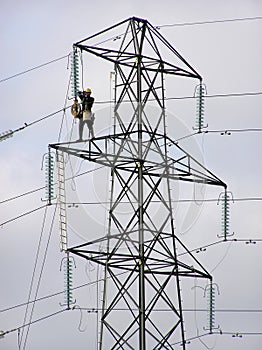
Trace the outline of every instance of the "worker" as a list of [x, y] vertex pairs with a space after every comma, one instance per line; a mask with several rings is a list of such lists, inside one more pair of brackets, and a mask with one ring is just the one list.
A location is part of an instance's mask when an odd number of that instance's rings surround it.
[[84, 124], [87, 124], [91, 138], [94, 138], [94, 129], [93, 131], [94, 116], [91, 110], [94, 102], [94, 98], [92, 97], [91, 96], [91, 92], [92, 93], [90, 88], [87, 88], [86, 90], [82, 92], [78, 92], [78, 95], [81, 101], [81, 111], [78, 116], [79, 120], [79, 140], [77, 141], [82, 141]]

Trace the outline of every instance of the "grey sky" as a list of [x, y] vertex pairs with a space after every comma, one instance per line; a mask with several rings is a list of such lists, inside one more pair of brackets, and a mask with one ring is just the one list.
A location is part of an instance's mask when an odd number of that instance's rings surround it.
[[[209, 95], [254, 92], [262, 91], [261, 58], [262, 54], [261, 35], [262, 20], [242, 21], [182, 26], [163, 26], [168, 24], [185, 23], [262, 16], [262, 4], [260, 0], [200, 1], [103, 1], [31, 1], [1, 1], [0, 26], [1, 58], [0, 80], [68, 54], [74, 43], [131, 16], [146, 18], [152, 25], [161, 26], [160, 32], [203, 77]], [[236, 132], [223, 136], [218, 133], [207, 133], [180, 142], [181, 146], [204, 161], [206, 167], [227, 183], [235, 198], [247, 198], [262, 197], [260, 156], [261, 132]], [[221, 290], [216, 299], [217, 309], [232, 309], [261, 310], [261, 243], [228, 242], [217, 244], [196, 255], [211, 274]], [[57, 62], [4, 82], [0, 83], [1, 107], [1, 132], [16, 129], [64, 107], [70, 72], [66, 58]], [[41, 171], [42, 159], [49, 143], [57, 142], [62, 119], [62, 113], [14, 134], [13, 138], [0, 143], [1, 165], [0, 178], [1, 182], [0, 201], [45, 185], [45, 173]], [[44, 216], [44, 209], [0, 227], [1, 310], [27, 301], [37, 248]], [[71, 310], [32, 325], [28, 337], [26, 349], [64, 348], [95, 349], [97, 317], [96, 313], [83, 313], [81, 322], [80, 310]], [[262, 313], [216, 312], [216, 323], [224, 332], [244, 334], [240, 339], [229, 334], [208, 336], [192, 341], [188, 349], [200, 350], [208, 348], [245, 350], [258, 349], [262, 338]], [[253, 96], [207, 98], [205, 118], [209, 130], [261, 128], [261, 95]], [[63, 290], [64, 278], [59, 269], [63, 255], [59, 251], [58, 220], [57, 215], [51, 231], [54, 207], [48, 208], [33, 289], [34, 296], [50, 232], [50, 240], [38, 295], [42, 297]], [[186, 245], [192, 249], [216, 242], [221, 232], [221, 206], [215, 202], [205, 203], [196, 222], [184, 233], [183, 228], [189, 203], [181, 203], [176, 209], [176, 224], [178, 233]], [[106, 214], [103, 206], [97, 207], [90, 205], [83, 208], [68, 208], [72, 243], [105, 234]], [[231, 229], [236, 239], [261, 239], [261, 201], [236, 201], [231, 206]], [[172, 138], [178, 138], [190, 133], [195, 125], [195, 99], [167, 100], [169, 134]], [[87, 201], [108, 200], [109, 183], [102, 190], [101, 183], [108, 179], [108, 171], [98, 169], [96, 177], [92, 173], [68, 185], [68, 198], [74, 201]], [[110, 66], [93, 57], [87, 57], [85, 63], [84, 84], [91, 87], [96, 101], [108, 101], [110, 97]], [[0, 223], [4, 222], [25, 212], [42, 206], [45, 194], [44, 190], [1, 205]], [[74, 287], [102, 278], [102, 272], [84, 261], [76, 259], [77, 267], [74, 272]], [[76, 290], [74, 296], [81, 307], [96, 307], [101, 294], [95, 283]], [[0, 330], [6, 331], [22, 326], [25, 306], [0, 313]], [[60, 311], [64, 298], [62, 294], [36, 304], [32, 320]], [[194, 297], [199, 308], [205, 308], [206, 302], [200, 288], [191, 288], [202, 284], [193, 280], [182, 289], [187, 308], [194, 308]], [[195, 84], [181, 84], [175, 80], [166, 82], [166, 97], [193, 96]], [[189, 336], [202, 334], [206, 325], [206, 313], [188, 313]], [[103, 134], [110, 123], [109, 105], [97, 104], [93, 105], [97, 116], [96, 131]], [[17, 348], [18, 332], [13, 332], [0, 339], [0, 349], [12, 350]], [[68, 166], [68, 175], [93, 169], [95, 165], [73, 160]], [[67, 139], [72, 123], [72, 116], [67, 112], [62, 131], [62, 139]], [[180, 186], [178, 198], [192, 198], [194, 192]], [[205, 198], [218, 198], [221, 189], [206, 189]], [[74, 125], [73, 137], [77, 137], [77, 125]], [[260, 335], [247, 335], [243, 333], [260, 333]]]

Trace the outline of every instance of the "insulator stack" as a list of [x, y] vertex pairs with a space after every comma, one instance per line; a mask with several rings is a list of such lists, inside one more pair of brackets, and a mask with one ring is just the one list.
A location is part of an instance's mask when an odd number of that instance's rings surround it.
[[6, 131], [0, 134], [0, 142], [12, 137], [13, 135], [13, 131], [11, 130], [7, 130], [9, 131]]
[[46, 198], [48, 202], [48, 206], [52, 204], [52, 199], [54, 199], [54, 156], [49, 149], [45, 159], [45, 163], [46, 183]]
[[230, 214], [230, 201], [232, 196], [231, 192], [227, 192], [227, 190], [225, 190], [225, 191], [222, 195], [222, 236], [223, 236], [225, 241], [226, 241], [228, 236], [233, 235], [231, 234], [230, 234], [229, 230], [230, 224], [229, 226]]
[[70, 309], [70, 306], [73, 302], [73, 293], [72, 289], [73, 279], [73, 268], [74, 260], [67, 253], [67, 256], [64, 261], [64, 271], [65, 287], [64, 291], [65, 303], [66, 304], [68, 309]]
[[227, 241], [227, 237], [230, 236], [234, 235], [234, 233], [230, 233], [229, 230], [230, 224], [229, 226], [230, 212], [230, 201], [234, 201], [232, 192], [227, 191], [227, 189], [225, 189], [225, 191], [219, 195], [218, 201], [217, 205], [221, 200], [222, 202], [222, 216], [221, 220], [222, 226], [222, 234], [220, 235], [216, 235], [220, 238], [224, 238], [225, 241]]
[[201, 82], [196, 88], [195, 92], [195, 96], [197, 101], [196, 116], [196, 127], [193, 129], [198, 130], [199, 133], [202, 132], [202, 129], [208, 126], [204, 126], [204, 102], [206, 101], [204, 101], [206, 94], [206, 89], [205, 85]]
[[207, 305], [208, 311], [208, 317], [207, 321], [208, 327], [207, 327], [211, 334], [215, 326], [215, 290], [213, 284], [211, 283], [208, 289]]
[[75, 48], [73, 52], [71, 55], [71, 93], [75, 100], [77, 99], [77, 95], [79, 90], [79, 58], [78, 53], [76, 49]]

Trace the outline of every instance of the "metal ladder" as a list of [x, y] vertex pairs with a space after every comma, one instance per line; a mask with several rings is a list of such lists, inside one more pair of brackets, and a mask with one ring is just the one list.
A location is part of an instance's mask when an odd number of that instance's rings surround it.
[[58, 150], [57, 150], [56, 154], [57, 160], [57, 164], [58, 186], [58, 198], [59, 220], [60, 242], [60, 250], [62, 251], [66, 251], [67, 249], [67, 225], [66, 204], [65, 182], [65, 174], [64, 157], [64, 153]]

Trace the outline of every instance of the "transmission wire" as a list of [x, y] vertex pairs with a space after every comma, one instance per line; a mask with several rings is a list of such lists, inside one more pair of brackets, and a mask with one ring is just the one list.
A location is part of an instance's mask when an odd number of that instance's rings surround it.
[[[28, 215], [45, 207], [47, 205], [43, 205], [43, 206], [37, 208], [29, 211], [18, 216], [8, 220], [2, 223], [0, 223], [0, 227], [1, 227], [15, 220]], [[101, 201], [97, 202], [67, 202], [66, 205], [71, 205], [75, 204], [82, 205], [97, 205], [104, 204], [102, 205], [111, 204], [108, 202], [104, 201]], [[262, 201], [262, 197], [244, 197], [242, 198], [235, 198], [234, 197], [234, 202], [249, 201]], [[14, 200], [21, 197], [38, 191], [46, 187], [41, 187], [41, 188], [28, 192], [27, 192], [16, 197], [13, 197], [4, 201], [0, 203], [1, 204], [8, 201]], [[198, 199], [181, 199], [179, 200], [174, 200], [171, 202], [176, 203], [186, 203], [198, 201]], [[72, 176], [75, 177], [81, 176], [94, 171], [98, 170], [102, 168], [102, 165], [101, 167], [76, 175]], [[199, 201], [207, 203], [210, 202], [217, 202], [217, 199], [200, 199]], [[160, 201], [152, 201], [152, 203], [156, 203]], [[71, 177], [67, 179], [65, 180], [69, 180], [73, 178]], [[229, 201], [233, 201], [232, 199], [229, 199]], [[125, 203], [130, 203], [128, 202], [122, 202]]]
[[34, 67], [21, 72], [8, 77], [0, 80], [0, 83], [7, 81], [14, 78], [22, 75], [32, 71], [43, 67], [52, 63], [56, 62], [65, 58], [69, 56], [69, 54], [66, 55], [61, 57], [60, 57], [50, 61]]
[[[183, 23], [171, 25], [164, 25], [160, 27], [168, 26], [172, 26], [191, 25], [205, 24], [214, 23], [229, 22], [236, 21], [251, 20], [258, 19], [262, 19], [262, 17], [257, 17], [255, 18], [251, 18], [233, 19], [229, 20], [209, 21], [203, 22], [187, 23]], [[17, 76], [28, 72], [34, 69], [40, 68], [41, 67], [45, 65], [56, 61], [59, 60], [59, 59], [57, 59], [45, 64], [39, 66], [21, 73], [5, 79], [1, 80], [0, 79], [0, 83], [9, 79], [13, 78]], [[25, 126], [30, 126], [37, 122], [38, 122], [50, 116], [52, 115], [50, 115], [48, 116], [30, 124]], [[28, 325], [30, 326], [33, 322], [31, 322], [32, 320], [32, 312], [31, 314], [30, 322]], [[63, 118], [64, 120], [65, 112], [65, 108], [62, 110], [64, 111]], [[26, 340], [27, 340], [27, 335], [26, 337], [26, 338], [24, 346], [25, 349]], [[69, 56], [68, 55], [61, 58], [60, 59], [61, 59]], [[221, 132], [219, 131], [209, 131], [212, 132]], [[27, 333], [28, 336], [29, 327]], [[66, 310], [62, 310], [61, 312], [65, 311]], [[212, 96], [208, 96], [206, 97], [210, 97]], [[60, 136], [59, 134], [59, 138], [60, 140]], [[52, 221], [52, 225], [53, 227], [53, 223]], [[39, 207], [37, 210], [40, 209]], [[224, 94], [223, 98], [225, 96]], [[33, 191], [29, 192], [32, 193], [32, 192]], [[54, 315], [58, 313], [53, 314]], [[25, 325], [22, 326], [25, 327]], [[46, 211], [45, 214], [46, 216]], [[37, 254], [38, 255], [39, 251]], [[39, 282], [40, 284], [40, 279]], [[262, 129], [261, 130], [258, 131], [261, 131]]]
[[[244, 21], [261, 20], [262, 16], [256, 16], [254, 17], [235, 18], [231, 19], [214, 20], [210, 21], [190, 22], [178, 23], [170, 24], [166, 24], [155, 26], [156, 29], [158, 29], [166, 27], [187, 26], [200, 25], [207, 24], [220, 23], [231, 22]], [[0, 80], [0, 83], [4, 82], [11, 79], [22, 75], [37, 69], [42, 68], [42, 67], [50, 64], [56, 62], [65, 58], [69, 58], [70, 53], [61, 57], [52, 60], [42, 64], [23, 71], [21, 72], [8, 77]], [[117, 37], [115, 36], [105, 41], [104, 42], [113, 40]]]
[[18, 219], [28, 215], [39, 210], [44, 208], [47, 205], [44, 205], [39, 207], [24, 213], [14, 218], [8, 220], [0, 224], [0, 227], [2, 227], [7, 224]]
[[177, 23], [171, 24], [167, 24], [156, 26], [156, 29], [158, 29], [166, 27], [186, 26], [200, 25], [207, 24], [221, 23], [232, 22], [244, 21], [261, 20], [262, 18], [262, 16], [257, 16], [255, 17], [251, 17], [237, 18], [229, 19], [215, 20], [207, 21], [191, 22]]
[[[31, 313], [29, 319], [29, 324], [26, 333], [23, 349], [25, 349], [27, 341], [31, 323], [38, 292], [39, 289], [45, 263], [48, 249], [52, 231], [53, 231], [53, 227], [57, 206], [56, 204], [54, 211], [48, 238], [46, 247], [43, 259], [42, 266], [37, 285], [34, 299], [33, 304], [31, 309]], [[30, 286], [29, 294], [25, 313], [24, 318], [23, 325], [25, 325], [26, 320], [28, 312], [30, 298], [31, 296], [33, 286], [36, 270], [36, 268], [38, 261], [40, 249], [46, 219], [47, 211], [47, 205], [46, 208], [44, 215], [41, 232], [37, 250], [34, 268]], [[66, 106], [69, 88], [68, 84], [67, 94], [66, 94], [63, 117], [62, 118], [60, 130], [58, 138], [58, 142], [60, 140], [63, 122], [65, 117]], [[23, 327], [19, 345], [19, 349], [20, 348], [23, 338], [24, 331], [24, 327]], [[69, 79], [69, 83], [70, 85], [70, 81]]]
[[[9, 311], [13, 309], [25, 306], [25, 305], [55, 297], [64, 293], [64, 291], [60, 291], [43, 297], [37, 298], [28, 302], [18, 304], [4, 309], [0, 310], [0, 313]], [[251, 240], [249, 239], [229, 239], [225, 241], [221, 239], [221, 240], [196, 248], [193, 249], [188, 252], [192, 252], [191, 253], [195, 251], [201, 251], [201, 249], [210, 247], [221, 243], [234, 242], [246, 242]], [[241, 310], [233, 309], [219, 309], [215, 311], [222, 312], [262, 312], [262, 310], [240, 309]], [[104, 280], [104, 278], [100, 278], [100, 279], [83, 284], [76, 287], [72, 287], [72, 290], [76, 290], [84, 287], [96, 284]], [[196, 309], [185, 309], [182, 311], [193, 311]], [[178, 254], [178, 256], [181, 256], [187, 254], [187, 252], [182, 253]], [[124, 272], [120, 272], [117, 276], [127, 273], [125, 270]], [[197, 311], [206, 311], [206, 309], [197, 309]], [[250, 239], [253, 241], [259, 241], [259, 239]]]
[[18, 327], [5, 331], [1, 333], [1, 336], [3, 336], [7, 334], [11, 333], [15, 331], [19, 331], [20, 329], [31, 325], [44, 320], [61, 313], [65, 311], [67, 311], [67, 309], [63, 309], [53, 313], [30, 322], [30, 323], [25, 324], [19, 327]]
[[37, 285], [34, 299], [29, 320], [28, 329], [27, 327], [26, 336], [24, 342], [23, 350], [25, 349], [27, 341], [30, 328], [32, 321], [33, 314], [36, 301], [36, 300], [40, 286], [40, 284], [44, 268], [48, 250], [50, 241], [51, 235], [53, 231], [54, 222], [55, 218], [56, 211], [57, 209], [57, 205], [56, 205], [54, 210], [53, 217], [52, 219], [48, 237], [45, 251], [44, 255], [41, 269]]
[[[58, 113], [63, 112], [65, 115], [65, 110], [71, 107], [67, 106], [57, 111], [47, 115], [43, 117], [32, 122], [28, 123], [25, 122], [23, 126], [18, 128], [14, 130], [10, 130], [7, 134], [9, 133], [12, 135], [15, 133], [25, 129], [26, 128], [38, 123], [53, 116]], [[209, 95], [205, 95], [205, 97], [209, 98], [213, 98], [224, 97], [222, 98], [229, 97], [252, 96], [262, 95], [261, 91], [257, 92], [253, 92], [237, 93], [219, 94]], [[198, 97], [192, 96], [183, 96], [179, 97], [165, 97], [164, 100], [180, 100], [191, 99], [195, 99]], [[113, 102], [109, 100], [104, 100], [106, 101], [96, 101], [96, 104], [110, 104]], [[122, 103], [129, 103], [133, 101], [127, 100], [123, 100]], [[155, 100], [153, 99], [148, 99], [149, 102]], [[2, 137], [6, 136], [8, 135], [4, 135]], [[0, 134], [0, 138], [1, 140], [1, 136]], [[194, 135], [195, 133], [191, 134]]]
[[[26, 308], [23, 321], [23, 326], [26, 322], [27, 315], [28, 313], [29, 303], [31, 296], [36, 271], [36, 267], [37, 267], [40, 249], [43, 235], [44, 228], [46, 220], [47, 212], [47, 207], [46, 205], [42, 223], [42, 227], [40, 233], [36, 255], [35, 260], [33, 272], [31, 279], [29, 291], [28, 298], [26, 305]], [[18, 343], [19, 349], [23, 338], [24, 330], [24, 326], [22, 329], [22, 333]]]

